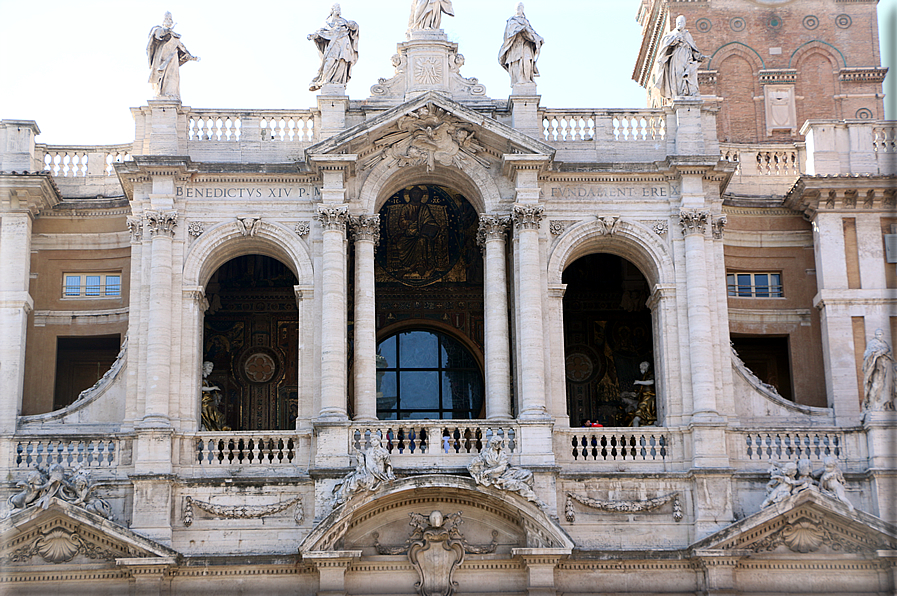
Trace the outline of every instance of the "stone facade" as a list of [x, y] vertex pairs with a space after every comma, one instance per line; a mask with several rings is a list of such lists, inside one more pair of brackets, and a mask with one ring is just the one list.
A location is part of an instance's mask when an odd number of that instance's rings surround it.
[[[893, 342], [897, 334], [894, 230], [895, 124], [882, 119], [877, 41], [842, 33], [851, 28], [875, 29], [874, 2], [644, 1], [639, 12], [646, 34], [634, 76], [650, 88], [653, 45], [673, 28], [679, 10], [704, 54], [700, 97], [674, 97], [647, 110], [557, 109], [540, 106], [536, 83], [518, 81], [509, 100], [493, 100], [476, 80], [462, 75], [463, 58], [441, 29], [412, 26], [393, 60], [395, 75], [374, 85], [367, 100], [349, 99], [340, 83], [324, 83], [317, 107], [292, 110], [193, 109], [168, 96], [133, 109], [137, 137], [127, 145], [79, 147], [44, 146], [34, 121], [0, 121], [0, 456], [7, 502], [0, 521], [3, 593], [276, 594], [627, 594], [896, 593], [897, 535]], [[829, 48], [859, 68], [833, 67], [831, 83], [817, 78]], [[450, 1], [419, 0], [418, 11], [452, 16]], [[754, 65], [747, 35], [767, 47]], [[749, 104], [726, 90], [754, 90]]]

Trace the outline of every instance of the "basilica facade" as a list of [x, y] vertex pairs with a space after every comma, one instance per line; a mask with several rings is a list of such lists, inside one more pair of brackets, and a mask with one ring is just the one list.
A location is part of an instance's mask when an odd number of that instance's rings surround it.
[[181, 103], [178, 78], [193, 58], [169, 16], [151, 31], [148, 52], [153, 99], [134, 109], [134, 141], [105, 147], [40, 144], [34, 120], [0, 120], [0, 465], [2, 469], [0, 592], [6, 594], [578, 595], [595, 594], [897, 594], [897, 451], [893, 343], [897, 335], [897, 124], [885, 120], [874, 0], [642, 0], [637, 16], [644, 34], [632, 77], [646, 87], [650, 109], [555, 108], [541, 105], [535, 77], [542, 40], [521, 7], [507, 22], [500, 60], [511, 81], [511, 96], [497, 100], [462, 70], [464, 59], [441, 27], [447, 17], [463, 22], [448, 0], [414, 0], [407, 35], [392, 60], [394, 74], [373, 84], [368, 98], [349, 98], [345, 86], [358, 55], [358, 25], [335, 8], [312, 38], [321, 53], [317, 105], [304, 109], [195, 109]]

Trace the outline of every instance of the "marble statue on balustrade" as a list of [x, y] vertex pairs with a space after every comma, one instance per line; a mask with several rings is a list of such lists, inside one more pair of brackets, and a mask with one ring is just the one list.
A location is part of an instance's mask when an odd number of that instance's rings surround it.
[[150, 71], [149, 80], [153, 87], [155, 98], [160, 99], [180, 99], [180, 87], [179, 68], [188, 61], [200, 59], [190, 54], [182, 42], [180, 34], [173, 31], [175, 25], [170, 12], [166, 12], [161, 26], [155, 26], [150, 30], [147, 52]]
[[473, 459], [467, 467], [469, 472], [477, 484], [485, 486], [494, 486], [499, 489], [511, 492], [516, 492], [529, 501], [534, 503], [541, 507], [546, 506], [536, 495], [533, 489], [533, 473], [526, 469], [510, 466], [509, 459], [504, 450], [504, 446], [501, 437], [494, 435], [489, 439], [484, 450]]
[[202, 375], [203, 373], [202, 387], [201, 416], [202, 430], [209, 431], [228, 431], [232, 429], [224, 424], [225, 420], [223, 415], [219, 409], [221, 404], [221, 391], [219, 387], [211, 385], [208, 378], [213, 369], [214, 364], [208, 360], [203, 363]]
[[895, 364], [890, 347], [884, 338], [884, 333], [882, 329], [878, 329], [872, 339], [868, 342], [864, 353], [863, 366], [863, 382], [864, 392], [863, 409], [869, 411], [893, 410], [895, 393]]
[[321, 64], [317, 75], [310, 84], [309, 89], [315, 91], [328, 84], [346, 85], [351, 77], [351, 69], [358, 59], [359, 28], [357, 23], [346, 19], [341, 16], [341, 9], [339, 4], [334, 4], [329, 15], [326, 20], [323, 27], [308, 35], [308, 39], [314, 42], [321, 57]]
[[454, 16], [453, 8], [451, 0], [412, 0], [411, 9], [408, 27], [409, 31], [422, 30], [436, 30], [441, 29], [441, 22], [442, 12], [450, 16]]
[[685, 17], [681, 15], [676, 18], [676, 28], [663, 37], [658, 48], [655, 70], [655, 85], [663, 97], [671, 99], [675, 97], [700, 97], [697, 73], [698, 67], [701, 62], [707, 59], [698, 49], [691, 35], [685, 27], [686, 21]]
[[524, 4], [519, 2], [516, 14], [508, 19], [504, 34], [504, 40], [499, 53], [499, 62], [506, 71], [510, 74], [512, 86], [523, 84], [535, 84], [534, 77], [539, 75], [536, 65], [544, 39], [537, 34], [524, 14]]
[[355, 470], [350, 473], [333, 488], [332, 507], [336, 508], [346, 502], [357, 493], [376, 490], [383, 483], [393, 481], [395, 477], [389, 453], [382, 445], [378, 436], [371, 436], [369, 447], [361, 451], [353, 449], [356, 462]]
[[656, 425], [657, 420], [655, 382], [653, 373], [651, 370], [651, 363], [647, 361], [640, 362], [639, 368], [642, 378], [634, 381], [637, 406], [632, 416], [629, 426], [635, 427]]

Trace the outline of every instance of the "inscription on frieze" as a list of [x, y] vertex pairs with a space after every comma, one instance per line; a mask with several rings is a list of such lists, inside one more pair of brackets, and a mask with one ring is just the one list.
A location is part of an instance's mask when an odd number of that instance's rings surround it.
[[320, 197], [320, 189], [311, 185], [291, 186], [250, 186], [246, 185], [220, 186], [202, 186], [186, 185], [175, 187], [175, 197], [181, 198], [245, 199], [243, 200], [262, 199], [312, 199]]
[[667, 184], [646, 186], [642, 185], [603, 184], [601, 185], [576, 185], [551, 186], [546, 189], [549, 197], [559, 199], [584, 199], [607, 198], [634, 199], [665, 199], [671, 197], [671, 189]]

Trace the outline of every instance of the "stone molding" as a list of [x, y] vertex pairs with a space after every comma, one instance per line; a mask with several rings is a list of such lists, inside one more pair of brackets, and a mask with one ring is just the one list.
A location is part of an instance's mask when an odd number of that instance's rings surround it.
[[518, 232], [524, 230], [539, 230], [544, 214], [544, 207], [540, 205], [526, 205], [517, 204], [513, 205], [512, 218], [515, 228]]
[[680, 224], [683, 236], [697, 234], [704, 235], [707, 225], [710, 220], [710, 213], [707, 211], [691, 210], [682, 210], [680, 213]]
[[336, 231], [344, 233], [346, 232], [348, 220], [348, 206], [344, 204], [335, 204], [331, 205], [323, 204], [319, 204], [317, 208], [315, 219], [321, 222], [322, 228], [326, 231]]
[[375, 247], [379, 245], [380, 239], [380, 217], [378, 213], [373, 215], [368, 215], [350, 216], [348, 221], [350, 231], [355, 242], [366, 241], [373, 242]]
[[145, 211], [146, 225], [150, 232], [150, 236], [154, 238], [158, 236], [162, 237], [173, 238], [178, 221], [178, 211], [167, 211], [163, 212], [155, 211]]

